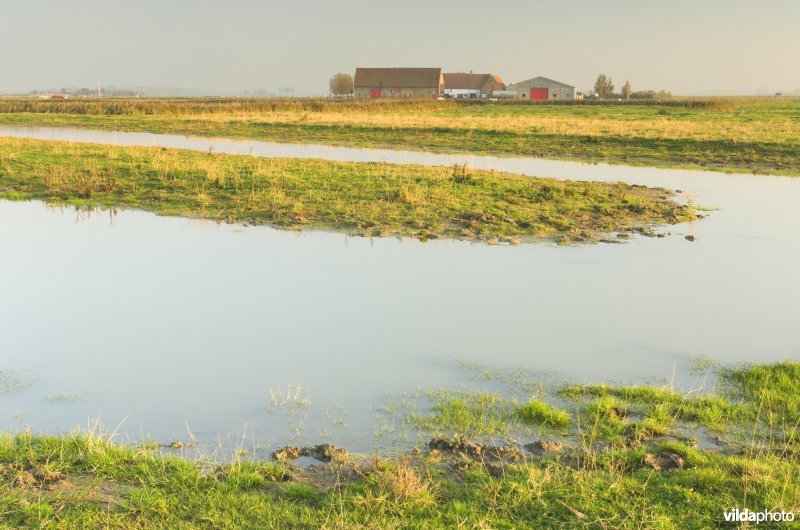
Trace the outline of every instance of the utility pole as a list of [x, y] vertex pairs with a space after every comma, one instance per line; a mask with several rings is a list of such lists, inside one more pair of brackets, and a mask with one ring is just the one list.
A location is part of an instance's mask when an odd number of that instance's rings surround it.
[[97, 78], [98, 88], [98, 98], [101, 97], [101, 78], [99, 77]]

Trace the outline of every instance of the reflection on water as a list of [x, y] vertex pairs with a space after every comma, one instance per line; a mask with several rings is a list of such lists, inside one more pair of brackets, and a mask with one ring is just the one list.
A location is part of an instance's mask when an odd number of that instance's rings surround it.
[[[763, 361], [800, 356], [796, 327], [800, 317], [800, 278], [796, 272], [800, 249], [800, 179], [632, 168], [519, 159], [455, 157], [474, 166], [494, 160], [500, 169], [565, 178], [617, 179], [684, 190], [684, 196], [718, 209], [700, 223], [672, 227], [673, 237], [664, 239], [637, 238], [624, 245], [600, 245], [566, 248], [549, 245], [506, 247], [463, 242], [349, 238], [340, 234], [313, 232], [297, 233], [156, 216], [135, 211], [89, 213], [49, 208], [43, 204], [0, 201], [0, 369], [30, 383], [0, 397], [0, 428], [56, 432], [82, 425], [95, 416], [131, 439], [152, 435], [164, 442], [186, 438], [187, 427], [199, 441], [230, 437], [270, 445], [300, 438], [307, 442], [330, 441], [358, 450], [375, 446], [376, 411], [390, 394], [463, 384], [464, 376], [454, 369], [455, 360], [537, 371], [556, 371], [558, 378], [648, 380], [652, 377], [682, 378], [691, 355], [704, 355], [723, 362]], [[429, 154], [406, 153], [407, 162], [430, 163]], [[104, 134], [129, 142], [131, 136], [91, 132], [86, 137]], [[228, 144], [249, 150], [255, 142], [232, 142]], [[690, 232], [698, 238], [693, 244], [682, 239]]]

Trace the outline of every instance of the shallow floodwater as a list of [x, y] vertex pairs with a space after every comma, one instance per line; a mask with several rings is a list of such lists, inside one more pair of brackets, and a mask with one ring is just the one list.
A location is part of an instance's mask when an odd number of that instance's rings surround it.
[[560, 247], [553, 245], [492, 246], [465, 242], [354, 238], [328, 232], [291, 232], [157, 216], [137, 211], [87, 213], [49, 207], [39, 202], [0, 202], [0, 392], [0, 429], [58, 433], [98, 420], [125, 439], [186, 440], [187, 426], [200, 441], [247, 447], [256, 439], [264, 448], [293, 440], [340, 443], [354, 450], [368, 450], [396, 442], [392, 436], [377, 437], [388, 419], [377, 410], [403, 393], [436, 388], [482, 388], [493, 383], [474, 379], [458, 362], [544, 373], [543, 379], [648, 381], [673, 378], [688, 386], [697, 383], [687, 375], [692, 356], [701, 355], [726, 363], [800, 358], [800, 273], [800, 179], [488, 157], [393, 152], [128, 133], [78, 132], [65, 129], [0, 128], [0, 134], [123, 144], [156, 145], [264, 155], [450, 164], [455, 163], [559, 178], [624, 181], [683, 190], [681, 198], [716, 209], [696, 224], [667, 227], [673, 236], [662, 239], [637, 238], [625, 244]]

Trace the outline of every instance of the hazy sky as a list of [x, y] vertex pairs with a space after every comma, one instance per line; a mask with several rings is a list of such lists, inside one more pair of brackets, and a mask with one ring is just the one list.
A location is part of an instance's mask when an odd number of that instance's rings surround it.
[[800, 0], [676, 0], [655, 2], [622, 0], [584, 1], [487, 0], [382, 2], [375, 0], [302, 1], [234, 0], [0, 0], [0, 91], [15, 92], [71, 86], [95, 86], [99, 75], [104, 85], [208, 88], [226, 91], [291, 86], [301, 93], [324, 93], [329, 76], [338, 71], [352, 72], [356, 66], [441, 66], [447, 71], [492, 72], [511, 82], [543, 75], [587, 89], [600, 71], [612, 76], [618, 87], [628, 78], [636, 89], [667, 89], [679, 95], [720, 92], [752, 94], [756, 89], [800, 90]]

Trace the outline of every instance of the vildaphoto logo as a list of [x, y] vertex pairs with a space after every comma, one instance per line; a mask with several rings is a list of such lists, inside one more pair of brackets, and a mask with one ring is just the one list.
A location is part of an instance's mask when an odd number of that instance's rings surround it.
[[741, 510], [736, 508], [731, 510], [724, 512], [724, 518], [726, 522], [754, 522], [757, 524], [764, 522], [791, 522], [795, 520], [795, 512], [770, 511], [766, 510], [757, 512], [747, 509]]

